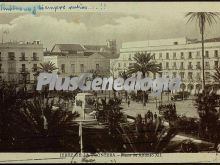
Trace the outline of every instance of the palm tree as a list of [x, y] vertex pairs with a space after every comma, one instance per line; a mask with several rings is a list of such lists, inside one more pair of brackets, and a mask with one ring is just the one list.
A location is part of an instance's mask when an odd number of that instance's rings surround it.
[[[35, 77], [39, 75], [41, 73], [46, 73], [44, 72], [50, 73], [54, 73], [52, 72], [58, 69], [55, 65], [55, 64], [50, 61], [48, 62], [40, 63], [40, 67], [38, 67], [36, 72], [34, 74]], [[45, 87], [43, 91], [44, 95], [44, 96], [48, 101], [49, 97], [49, 92], [47, 88]]]
[[216, 83], [217, 82], [220, 86], [220, 67], [219, 67], [215, 69], [216, 73], [215, 71], [214, 75], [212, 75], [212, 77]]
[[185, 17], [189, 17], [188, 21], [187, 22], [187, 23], [194, 20], [198, 23], [199, 28], [201, 36], [202, 50], [202, 59], [203, 75], [203, 90], [205, 87], [205, 79], [204, 62], [204, 34], [207, 22], [208, 22], [208, 25], [211, 26], [213, 22], [217, 23], [217, 18], [219, 18], [219, 13], [213, 12], [188, 12], [185, 16]]
[[120, 124], [120, 127], [116, 127], [118, 132], [122, 137], [122, 139], [127, 149], [131, 152], [162, 152], [167, 151], [167, 150], [169, 146], [168, 145], [172, 138], [174, 138], [177, 133], [177, 128], [173, 127], [168, 128], [162, 125], [161, 121], [158, 117], [154, 122], [149, 118], [148, 119], [145, 114], [145, 118], [145, 122], [143, 122], [143, 118], [140, 114], [136, 116], [135, 128], [131, 127], [132, 126]]
[[[56, 150], [58, 151], [65, 150], [69, 151], [72, 150], [79, 151], [78, 140], [77, 125], [74, 121], [79, 115], [78, 113], [69, 111], [64, 111], [62, 106], [54, 107], [54, 101], [46, 102], [41, 99], [29, 101], [24, 102], [23, 106], [15, 112], [15, 117], [14, 117], [11, 125], [14, 129], [14, 134], [15, 144], [19, 150], [37, 151], [52, 151]], [[73, 138], [76, 138], [75, 143]]]
[[49, 61], [49, 62], [40, 63], [40, 67], [38, 67], [36, 72], [35, 75], [39, 75], [39, 73], [48, 72], [46, 73], [51, 73], [57, 69], [58, 69], [53, 62]]
[[[142, 78], [145, 78], [146, 72], [147, 74], [152, 73], [159, 73], [159, 72], [161, 69], [161, 65], [156, 63], [157, 62], [153, 61], [153, 57], [154, 55], [149, 54], [151, 53], [136, 53], [133, 59], [134, 59], [135, 63], [132, 64], [134, 65], [130, 65], [128, 70], [128, 74], [131, 74], [129, 75], [139, 72], [143, 73], [142, 74]], [[145, 91], [143, 91], [143, 102], [144, 106], [146, 104], [145, 101]]]

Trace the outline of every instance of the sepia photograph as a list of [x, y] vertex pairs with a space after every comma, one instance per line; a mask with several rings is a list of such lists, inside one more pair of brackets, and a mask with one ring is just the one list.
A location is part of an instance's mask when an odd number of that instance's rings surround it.
[[[34, 162], [58, 159], [56, 162], [68, 159], [67, 163], [126, 162], [147, 162], [150, 157], [161, 162], [165, 161], [165, 155], [177, 155], [166, 159], [171, 162], [175, 159], [182, 162], [186, 161], [188, 157], [183, 156], [178, 159], [178, 154], [189, 154], [194, 158], [193, 162], [218, 162], [217, 155], [220, 151], [220, 10], [220, 3], [214, 2], [104, 2], [0, 2], [0, 163], [21, 161]], [[26, 156], [32, 153], [42, 153], [43, 158]], [[214, 154], [209, 157], [204, 156], [200, 157], [196, 154]], [[11, 154], [10, 158], [4, 157], [5, 153]], [[53, 152], [56, 156], [45, 156]], [[108, 162], [107, 157], [112, 157]]]

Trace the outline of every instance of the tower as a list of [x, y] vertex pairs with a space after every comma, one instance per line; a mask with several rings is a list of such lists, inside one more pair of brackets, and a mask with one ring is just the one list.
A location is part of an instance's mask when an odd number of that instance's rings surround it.
[[107, 46], [110, 51], [110, 52], [112, 55], [116, 55], [117, 51], [117, 49], [116, 40], [107, 40], [106, 43], [107, 41]]

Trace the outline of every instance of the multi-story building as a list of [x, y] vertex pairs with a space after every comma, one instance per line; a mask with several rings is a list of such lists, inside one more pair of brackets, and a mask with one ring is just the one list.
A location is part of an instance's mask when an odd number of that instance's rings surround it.
[[[115, 75], [118, 75], [120, 71], [128, 70], [128, 67], [134, 63], [133, 56], [138, 52], [151, 53], [153, 56], [153, 60], [162, 65], [162, 70], [160, 74], [155, 74], [154, 76], [151, 74], [147, 76], [152, 76], [153, 79], [159, 76], [164, 76], [169, 78], [180, 77], [182, 82], [181, 87], [182, 89], [187, 90], [193, 93], [198, 92], [202, 87], [202, 57], [201, 42], [196, 40], [190, 40], [186, 38], [177, 38], [175, 39], [168, 39], [154, 40], [135, 42], [131, 42], [123, 43], [120, 50], [120, 54], [119, 58], [111, 60], [111, 68], [115, 68]], [[210, 84], [213, 83], [212, 75], [216, 67], [219, 67], [220, 43], [220, 39], [216, 38], [214, 39], [210, 39], [205, 41], [205, 76], [206, 84]]]
[[34, 41], [33, 43], [27, 42], [16, 42], [4, 43], [0, 44], [0, 80], [10, 82], [21, 83], [25, 80], [28, 84], [29, 83], [33, 82], [36, 78], [34, 75], [40, 63], [42, 63], [43, 59], [43, 45], [39, 42], [41, 41]]
[[115, 41], [107, 41], [107, 45], [92, 45], [70, 44], [57, 44], [52, 48], [51, 52], [46, 52], [44, 55], [44, 62], [49, 61], [53, 62], [58, 69], [58, 72], [63, 76], [78, 76], [82, 73], [89, 72], [93, 70], [99, 70], [108, 75], [109, 74], [110, 66], [110, 60], [111, 58], [115, 58], [116, 54], [116, 50]]

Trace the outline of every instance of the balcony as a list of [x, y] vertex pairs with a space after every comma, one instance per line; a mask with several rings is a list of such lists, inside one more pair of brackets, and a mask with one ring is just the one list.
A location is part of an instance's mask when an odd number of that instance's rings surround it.
[[184, 70], [186, 69], [182, 66], [181, 65], [180, 70]]
[[10, 57], [9, 56], [8, 61], [15, 61], [15, 57]]
[[202, 66], [198, 65], [197, 64], [196, 69], [200, 69], [199, 70], [202, 68], [200, 67]]
[[20, 68], [19, 71], [21, 73], [28, 73], [29, 72], [27, 68]]
[[204, 66], [206, 67], [204, 68], [209, 70], [210, 68], [210, 66]]
[[20, 57], [20, 61], [27, 61], [27, 57]]
[[32, 61], [39, 61], [39, 57], [32, 57]]

